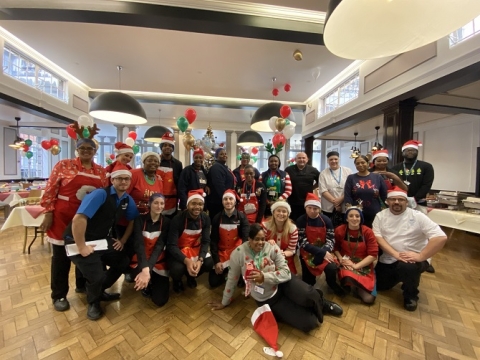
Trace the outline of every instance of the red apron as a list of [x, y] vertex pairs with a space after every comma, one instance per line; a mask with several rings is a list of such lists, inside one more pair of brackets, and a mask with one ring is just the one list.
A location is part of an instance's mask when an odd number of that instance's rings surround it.
[[98, 188], [102, 188], [103, 184], [102, 180], [100, 176], [81, 172], [78, 172], [72, 180], [66, 185], [60, 187], [59, 192], [53, 213], [53, 218], [52, 225], [47, 232], [47, 240], [51, 243], [57, 245], [64, 245], [63, 237], [63, 233], [65, 229], [72, 220], [76, 213], [84, 196], [89, 193]]
[[194, 230], [186, 229], [187, 224], [187, 220], [185, 218], [185, 228], [182, 234], [178, 240], [178, 246], [183, 254], [188, 258], [193, 260], [197, 260], [200, 252], [202, 229], [202, 223], [200, 218], [200, 230]]
[[255, 181], [254, 179], [252, 185], [250, 194], [246, 194], [246, 183], [244, 182], [242, 191], [241, 195], [241, 200], [238, 205], [238, 210], [245, 214], [250, 224], [256, 223], [257, 216], [259, 207], [258, 200], [255, 190]]
[[218, 252], [219, 258], [221, 263], [224, 263], [230, 259], [231, 254], [235, 248], [242, 244], [242, 239], [238, 237], [238, 226], [235, 224], [222, 224], [222, 219], [219, 228], [219, 237]]
[[177, 190], [174, 181], [173, 168], [167, 167], [159, 167], [157, 171], [161, 176], [163, 181], [163, 193], [165, 197], [165, 207], [162, 213], [165, 215], [171, 215], [176, 211], [177, 207]]
[[[297, 274], [296, 266], [295, 265], [294, 261], [295, 253], [293, 256], [289, 257], [286, 258], [289, 269], [290, 270], [292, 274]], [[286, 243], [285, 241], [284, 243], [283, 238], [280, 242], [280, 244], [278, 240], [275, 240], [279, 246], [281, 250], [285, 251], [288, 250], [288, 238]]]
[[[323, 223], [323, 227], [308, 226], [308, 218], [305, 231], [306, 233], [307, 241], [311, 244], [316, 246], [321, 247], [325, 244], [326, 238], [326, 227], [325, 223], [321, 217], [320, 218]], [[329, 262], [325, 260], [320, 264], [316, 266], [313, 264], [313, 260], [314, 256], [306, 251], [300, 248], [301, 255], [306, 265], [311, 274], [315, 276], [319, 276], [323, 273], [324, 269]]]
[[[144, 243], [147, 259], [149, 259], [152, 253], [157, 241], [161, 234], [161, 230], [163, 222], [163, 217], [160, 223], [158, 231], [150, 232], [145, 231], [146, 221], [144, 224], [142, 235]], [[166, 245], [163, 250], [159, 256], [153, 269], [151, 270], [156, 273], [163, 276], [169, 276], [166, 260]], [[138, 262], [137, 254], [133, 255], [130, 265], [131, 268], [137, 268]]]

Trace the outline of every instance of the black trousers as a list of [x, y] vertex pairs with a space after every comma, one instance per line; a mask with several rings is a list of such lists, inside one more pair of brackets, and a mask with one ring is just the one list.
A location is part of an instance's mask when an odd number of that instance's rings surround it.
[[421, 274], [429, 267], [429, 262], [425, 261], [418, 263], [406, 263], [399, 261], [391, 264], [386, 264], [378, 262], [375, 268], [376, 276], [376, 282], [377, 290], [388, 290], [390, 289], [400, 282], [402, 282], [403, 295], [404, 299], [417, 301], [419, 292], [418, 288]]
[[[51, 244], [52, 248], [51, 271], [51, 298], [54, 300], [66, 298], [69, 290], [69, 274], [71, 266], [71, 261], [66, 254], [65, 247], [62, 245]], [[86, 281], [78, 267], [75, 267], [76, 288], [84, 288]]]
[[277, 293], [270, 299], [264, 302], [257, 302], [258, 307], [265, 304], [269, 305], [276, 320], [287, 324], [304, 332], [308, 332], [318, 327], [318, 322], [323, 322], [323, 295], [320, 291], [305, 283], [295, 276], [292, 276], [291, 280], [287, 282], [279, 284]]
[[300, 260], [302, 271], [302, 281], [312, 286], [314, 286], [316, 283], [316, 276], [313, 275], [309, 270], [302, 257], [300, 255]]
[[[71, 260], [82, 272], [86, 280], [87, 300], [89, 304], [99, 302], [102, 294], [104, 290], [111, 287], [119, 278], [129, 263], [129, 259], [124, 252], [115, 250], [112, 246], [112, 241], [108, 240], [108, 250], [96, 251], [86, 257], [79, 255], [72, 256]], [[108, 270], [104, 271], [104, 265], [109, 266]]]
[[217, 203], [209, 202], [207, 205], [209, 216], [212, 223], [212, 221], [216, 214], [217, 214], [224, 210], [221, 198], [218, 202], [218, 205]]
[[211, 269], [209, 273], [209, 284], [211, 288], [215, 288], [225, 283], [228, 275], [228, 268], [227, 268], [220, 274], [215, 273], [215, 269]]
[[[182, 277], [184, 276], [191, 277], [188, 273], [186, 265], [182, 262], [176, 260], [169, 256], [168, 260], [169, 271], [171, 278], [176, 282], [182, 281]], [[211, 256], [204, 259], [204, 263], [202, 265], [198, 274], [198, 277], [205, 272], [210, 271], [213, 267], [213, 260]]]
[[329, 263], [324, 269], [324, 272], [327, 284], [331, 289], [335, 289], [339, 286], [337, 282], [338, 266], [336, 263], [332, 262], [333, 263]]
[[298, 218], [306, 213], [305, 210], [304, 205], [291, 205], [290, 203], [291, 208], [292, 212], [291, 210], [290, 219], [292, 219], [295, 223]]
[[152, 271], [151, 274], [151, 278], [150, 282], [151, 288], [151, 298], [154, 303], [159, 307], [163, 306], [168, 302], [169, 298], [169, 277], [160, 275]]

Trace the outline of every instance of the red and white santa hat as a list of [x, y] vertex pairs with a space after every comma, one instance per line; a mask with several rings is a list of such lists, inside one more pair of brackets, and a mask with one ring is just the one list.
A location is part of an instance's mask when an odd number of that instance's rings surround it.
[[384, 157], [389, 158], [388, 150], [384, 149], [383, 150], [379, 150], [374, 152], [373, 153], [371, 161], [373, 162], [377, 157]]
[[175, 144], [174, 135], [170, 132], [166, 132], [162, 137], [162, 139], [159, 144], [161, 148], [161, 145], [166, 143], [174, 146]]
[[255, 310], [251, 318], [251, 321], [255, 331], [265, 340], [270, 347], [264, 347], [263, 350], [266, 354], [272, 356], [283, 357], [283, 353], [278, 350], [277, 340], [278, 338], [278, 325], [274, 316], [268, 304], [265, 304]]
[[237, 202], [243, 202], [243, 198], [242, 200], [235, 191], [230, 189], [227, 189], [224, 193], [222, 197], [222, 200], [227, 197], [233, 197], [236, 201]]
[[119, 176], [127, 176], [131, 177], [132, 175], [128, 168], [124, 165], [121, 163], [117, 161], [111, 173], [111, 179], [113, 179]]
[[129, 153], [134, 154], [132, 147], [122, 142], [116, 142], [114, 146], [115, 147], [114, 152], [115, 152], [117, 157], [122, 154]]
[[321, 210], [321, 204], [320, 200], [316, 194], [312, 193], [307, 193], [306, 200], [304, 204], [305, 209], [308, 206], [315, 206], [320, 208]]
[[418, 150], [419, 147], [422, 146], [422, 142], [417, 140], [410, 140], [406, 142], [405, 142], [403, 146], [402, 147], [402, 151], [403, 151], [408, 148], [413, 148]]
[[198, 190], [190, 190], [188, 193], [187, 204], [194, 199], [199, 199], [203, 201], [204, 201], [204, 197], [206, 196], [205, 192], [201, 189], [196, 189]]
[[400, 196], [406, 198], [408, 197], [407, 192], [396, 186], [387, 192], [387, 198]]
[[204, 152], [201, 148], [197, 147], [198, 148], [194, 149], [193, 153], [193, 157], [196, 157], [194, 156], [199, 155], [204, 156]]

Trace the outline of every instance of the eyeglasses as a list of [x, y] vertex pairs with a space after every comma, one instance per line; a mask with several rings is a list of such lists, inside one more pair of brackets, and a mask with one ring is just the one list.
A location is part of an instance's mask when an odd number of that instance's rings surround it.
[[91, 152], [95, 151], [95, 149], [91, 147], [85, 148], [87, 147], [81, 147], [83, 146], [77, 148], [77, 150], [84, 152]]
[[114, 180], [118, 180], [120, 182], [128, 182], [132, 179], [129, 177], [118, 177], [114, 178]]

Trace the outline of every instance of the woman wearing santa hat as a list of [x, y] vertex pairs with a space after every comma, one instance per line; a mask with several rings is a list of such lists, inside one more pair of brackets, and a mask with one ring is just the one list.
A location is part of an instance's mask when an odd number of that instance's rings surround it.
[[285, 257], [276, 244], [269, 243], [261, 224], [252, 224], [249, 230], [248, 241], [236, 248], [230, 256], [230, 267], [222, 301], [213, 301], [208, 304], [213, 310], [221, 310], [230, 304], [239, 278], [243, 276], [246, 284], [245, 291], [245, 296], [250, 295], [256, 302], [259, 307], [268, 304], [276, 320], [287, 324], [304, 332], [308, 332], [318, 327], [319, 323], [323, 323], [323, 314], [341, 315], [343, 311], [340, 306], [323, 298], [323, 293], [302, 281], [297, 277], [292, 275], [285, 261]]
[[210, 250], [215, 266], [209, 273], [209, 285], [214, 288], [224, 283], [228, 269], [230, 256], [233, 250], [248, 239], [249, 223], [246, 215], [235, 208], [236, 202], [240, 199], [234, 191], [229, 189], [225, 191], [222, 200], [224, 210], [216, 215], [212, 222]]
[[144, 296], [150, 297], [155, 304], [160, 307], [166, 304], [169, 299], [169, 276], [166, 258], [166, 245], [170, 224], [170, 220], [161, 214], [165, 205], [165, 199], [162, 193], [155, 193], [150, 196], [148, 204], [149, 210], [147, 214], [142, 215], [135, 220], [134, 231], [134, 240], [135, 254], [131, 260], [130, 267], [134, 269], [135, 277], [135, 290], [142, 290]]
[[267, 239], [270, 243], [278, 245], [287, 260], [290, 271], [295, 275], [297, 272], [294, 261], [294, 257], [296, 250], [298, 239], [298, 231], [296, 225], [289, 218], [291, 211], [290, 205], [285, 201], [279, 200], [271, 206], [272, 213], [272, 217], [262, 223]]
[[301, 253], [300, 261], [302, 268], [302, 280], [308, 284], [315, 285], [317, 276], [321, 276], [326, 265], [336, 260], [333, 254], [334, 240], [334, 228], [330, 219], [321, 213], [321, 204], [318, 196], [312, 193], [308, 193], [304, 204], [306, 213], [297, 219], [296, 223], [299, 235], [300, 255]]
[[[373, 231], [368, 227], [363, 224], [363, 216], [361, 208], [357, 207], [351, 207], [346, 210], [346, 218], [347, 224], [341, 225], [335, 229], [335, 253], [338, 263], [333, 262], [327, 265], [324, 270], [328, 286], [339, 296], [344, 296], [352, 288], [356, 291], [358, 295], [364, 303], [370, 304], [374, 302], [376, 297], [374, 262], [376, 261], [378, 254], [378, 245]], [[337, 274], [340, 281], [341, 287], [337, 282]]]
[[180, 203], [180, 209], [185, 210], [189, 190], [195, 190], [200, 189], [204, 190], [207, 185], [207, 172], [203, 165], [204, 157], [204, 153], [201, 147], [193, 150], [193, 163], [190, 165], [185, 167], [180, 174], [178, 185], [178, 195]]
[[116, 155], [116, 160], [110, 164], [105, 167], [107, 173], [107, 177], [109, 177], [115, 166], [117, 161], [126, 166], [130, 170], [132, 169], [129, 164], [134, 156], [134, 153], [132, 147], [122, 142], [117, 142], [114, 146], [114, 151]]
[[387, 187], [387, 191], [391, 189], [395, 186], [397, 186], [406, 191], [408, 191], [408, 187], [402, 180], [396, 172], [388, 167], [389, 155], [387, 149], [383, 149], [374, 152], [372, 156], [372, 162], [373, 166], [370, 170], [370, 172], [374, 172], [380, 174], [383, 178]]
[[[71, 263], [65, 252], [63, 233], [66, 227], [72, 220], [84, 196], [95, 189], [108, 186], [105, 169], [93, 161], [96, 150], [96, 144], [92, 138], [99, 131], [96, 126], [92, 129], [88, 138], [83, 138], [82, 129], [76, 123], [78, 138], [76, 148], [79, 157], [72, 159], [60, 160], [54, 167], [48, 181], [40, 205], [45, 208], [45, 217], [40, 229], [47, 233], [47, 239], [52, 245], [51, 278], [51, 297], [56, 311], [67, 311], [70, 306], [66, 298], [69, 290], [69, 283], [68, 279]], [[85, 280], [76, 268], [76, 292], [85, 292]]]
[[267, 192], [262, 182], [255, 180], [255, 168], [251, 165], [246, 165], [244, 168], [244, 173], [245, 179], [239, 184], [237, 184], [237, 192], [240, 197], [240, 201], [237, 209], [245, 214], [250, 224], [262, 222], [267, 203]]

